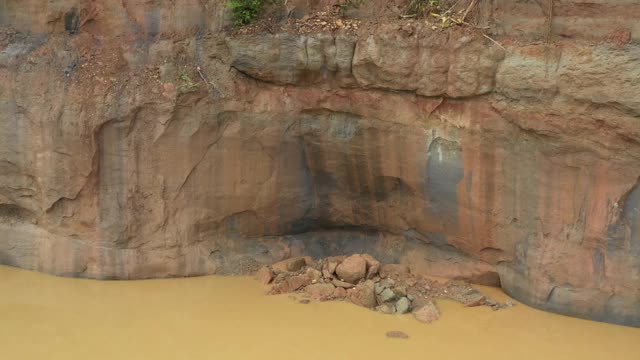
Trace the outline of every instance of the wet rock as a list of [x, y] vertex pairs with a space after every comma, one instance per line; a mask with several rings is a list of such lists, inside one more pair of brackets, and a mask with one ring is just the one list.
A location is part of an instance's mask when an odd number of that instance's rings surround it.
[[268, 267], [262, 267], [255, 275], [255, 279], [259, 281], [262, 284], [266, 285], [270, 283], [273, 279], [273, 274], [270, 268]]
[[432, 302], [428, 302], [428, 303], [424, 305], [418, 309], [413, 313], [416, 320], [426, 323], [430, 323], [434, 321], [439, 319], [440, 313], [436, 305]]
[[370, 255], [368, 254], [362, 254], [362, 256], [365, 260], [367, 264], [366, 279], [372, 279], [379, 273], [380, 265], [381, 265], [379, 261], [378, 261]]
[[320, 301], [324, 301], [332, 299], [334, 294], [335, 287], [331, 284], [322, 284], [319, 283], [315, 284], [311, 284], [305, 288], [305, 293], [313, 299]]
[[298, 271], [307, 265], [306, 261], [304, 257], [295, 257], [283, 260], [272, 265], [272, 269], [276, 272], [293, 272]]
[[390, 277], [395, 278], [399, 278], [407, 276], [410, 274], [410, 270], [407, 265], [395, 264], [385, 264], [380, 267], [380, 276], [384, 278]]
[[466, 299], [464, 305], [468, 307], [473, 307], [485, 305], [487, 301], [486, 297], [479, 293], [474, 296]]
[[393, 338], [406, 339], [410, 337], [405, 333], [401, 331], [390, 331], [386, 333], [386, 336], [390, 338]]
[[356, 283], [362, 279], [366, 276], [366, 270], [367, 262], [362, 256], [358, 255], [353, 255], [348, 257], [336, 267], [336, 275], [342, 280], [351, 283]]
[[332, 284], [337, 287], [345, 288], [346, 289], [353, 288], [355, 285], [351, 283], [343, 281], [337, 280], [332, 280]]
[[369, 308], [374, 308], [377, 304], [375, 296], [374, 288], [374, 284], [372, 280], [367, 280], [357, 285], [351, 292], [349, 297], [352, 302], [357, 305]]
[[395, 307], [395, 312], [399, 314], [403, 314], [408, 313], [411, 309], [411, 304], [410, 300], [406, 297], [402, 297], [396, 302]]

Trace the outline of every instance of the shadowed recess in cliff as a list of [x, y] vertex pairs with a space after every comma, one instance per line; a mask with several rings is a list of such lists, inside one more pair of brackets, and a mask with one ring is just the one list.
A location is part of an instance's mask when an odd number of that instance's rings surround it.
[[616, 209], [620, 210], [619, 220], [614, 224], [610, 225], [608, 234], [607, 251], [615, 252], [616, 251], [630, 251], [633, 256], [637, 259], [638, 272], [640, 273], [640, 179], [623, 197], [620, 204], [616, 203]]

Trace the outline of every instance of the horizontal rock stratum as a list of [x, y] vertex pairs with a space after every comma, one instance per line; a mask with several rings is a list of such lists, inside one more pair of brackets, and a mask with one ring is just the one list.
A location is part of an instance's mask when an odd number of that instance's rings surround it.
[[[556, 29], [565, 38], [549, 43], [535, 41], [545, 27], [536, 12], [517, 2], [500, 1], [489, 15], [495, 24], [495, 42], [465, 28], [436, 31], [419, 23], [382, 25], [354, 34], [233, 34], [225, 30], [224, 1], [179, 0], [171, 3], [61, 0], [47, 2], [7, 0], [0, 9], [0, 263], [65, 276], [123, 279], [245, 273], [290, 256], [322, 257], [367, 252], [383, 262], [409, 265], [412, 271], [500, 286], [510, 295], [537, 308], [598, 320], [640, 326], [640, 53], [633, 31], [627, 44], [608, 43], [602, 5], [583, 8], [577, 15], [560, 6]], [[627, 1], [606, 2], [616, 14], [637, 14], [640, 6]], [[589, 33], [566, 18], [595, 19], [605, 25]], [[77, 16], [78, 31], [64, 29], [67, 16]]]

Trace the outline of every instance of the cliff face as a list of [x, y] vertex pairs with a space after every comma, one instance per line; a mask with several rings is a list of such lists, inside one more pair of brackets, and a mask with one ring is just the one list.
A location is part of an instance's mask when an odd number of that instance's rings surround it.
[[[136, 278], [243, 273], [288, 256], [367, 252], [384, 261], [408, 263], [415, 271], [501, 286], [517, 299], [540, 308], [581, 317], [640, 326], [640, 48], [634, 43], [640, 35], [633, 19], [640, 11], [637, 1], [582, 2], [565, 0], [554, 8], [552, 31], [563, 40], [544, 44], [546, 13], [538, 5], [513, 1], [482, 1], [479, 10], [499, 44], [464, 28], [437, 32], [420, 22], [383, 24], [360, 31], [302, 35], [261, 33], [233, 35], [226, 30], [223, 1], [178, 0], [169, 2], [56, 0], [51, 2], [6, 0], [0, 4], [0, 190], [0, 263], [62, 275], [98, 278]], [[313, 10], [305, 1], [289, 1], [298, 13]]]

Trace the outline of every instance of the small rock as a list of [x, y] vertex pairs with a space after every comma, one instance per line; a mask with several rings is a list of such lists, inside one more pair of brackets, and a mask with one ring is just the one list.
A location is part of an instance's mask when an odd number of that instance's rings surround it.
[[341, 287], [336, 287], [333, 292], [333, 299], [338, 300], [342, 300], [346, 298], [348, 294], [346, 289]]
[[374, 290], [375, 290], [375, 294], [378, 295], [387, 288], [385, 286], [380, 283], [375, 283]]
[[336, 274], [335, 273], [337, 266], [346, 258], [343, 256], [334, 256], [327, 258], [327, 269], [330, 275]]
[[415, 296], [409, 294], [408, 296], [407, 294], [407, 297], [410, 301], [414, 301], [415, 300]]
[[336, 267], [336, 273], [341, 280], [351, 283], [356, 283], [360, 280], [364, 278], [366, 274], [366, 270], [367, 262], [362, 256], [358, 255], [353, 255], [348, 257]]
[[271, 294], [281, 294], [286, 293], [293, 292], [306, 286], [310, 284], [311, 280], [305, 275], [295, 275], [297, 276], [290, 277], [276, 285], [271, 289]]
[[319, 301], [324, 301], [332, 299], [334, 292], [335, 287], [331, 284], [323, 284], [317, 283], [319, 284], [314, 284], [310, 285], [305, 288], [305, 292], [312, 298]]
[[403, 297], [407, 295], [407, 292], [405, 287], [398, 287], [393, 289], [394, 293], [399, 297]]
[[280, 273], [276, 275], [272, 282], [275, 284], [278, 284], [286, 280], [290, 275], [291, 274], [284, 272], [286, 273]]
[[286, 259], [272, 265], [272, 269], [277, 272], [294, 272], [299, 270], [306, 266], [306, 261], [304, 257], [296, 257], [292, 258]]
[[270, 283], [273, 279], [273, 274], [270, 268], [269, 268], [265, 266], [260, 269], [255, 275], [255, 279], [259, 281], [261, 284], [266, 285]]
[[486, 298], [483, 296], [479, 296], [481, 297], [475, 297], [471, 299], [465, 301], [465, 306], [468, 307], [474, 307], [481, 306], [486, 304]]
[[391, 289], [387, 288], [380, 293], [379, 298], [381, 303], [384, 303], [392, 301], [396, 298], [396, 295]]
[[312, 283], [318, 282], [322, 277], [322, 273], [321, 272], [317, 270], [312, 268], [308, 268], [306, 272], [306, 274], [312, 281]]
[[402, 297], [396, 302], [395, 307], [395, 312], [400, 314], [404, 314], [409, 312], [411, 308], [411, 304], [410, 300], [406, 297]]
[[374, 288], [374, 284], [372, 280], [367, 280], [357, 285], [353, 290], [350, 295], [350, 299], [354, 304], [365, 307], [369, 308], [373, 308], [377, 305], [375, 295]]
[[351, 283], [343, 281], [337, 280], [333, 280], [332, 283], [334, 286], [343, 288], [347, 289], [349, 288], [353, 288], [355, 285]]
[[515, 305], [511, 299], [507, 299], [505, 303], [506, 307], [513, 307]]
[[401, 331], [390, 331], [386, 333], [386, 336], [390, 338], [393, 338], [406, 339], [410, 337], [405, 333]]
[[392, 314], [395, 312], [395, 308], [394, 307], [387, 304], [383, 304], [376, 307], [376, 311], [386, 314]]
[[310, 300], [308, 299], [304, 299], [297, 301], [301, 304], [309, 304], [310, 302]]
[[421, 322], [430, 323], [434, 321], [439, 319], [440, 313], [437, 307], [433, 302], [429, 302], [414, 312], [414, 316], [417, 320]]
[[326, 280], [331, 280], [333, 277], [331, 273], [330, 273], [328, 269], [324, 268], [323, 267], [322, 274], [323, 278], [328, 279]]

